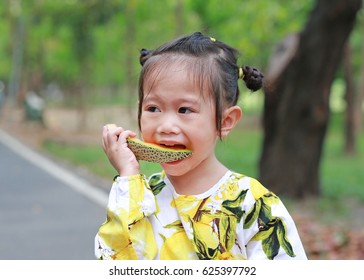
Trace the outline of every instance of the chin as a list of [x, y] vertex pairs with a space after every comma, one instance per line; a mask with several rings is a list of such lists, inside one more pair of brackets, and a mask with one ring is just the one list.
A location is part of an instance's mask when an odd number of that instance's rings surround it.
[[191, 169], [187, 167], [188, 166], [182, 164], [183, 159], [182, 161], [178, 162], [166, 163], [161, 164], [162, 167], [165, 173], [170, 176], [174, 176], [176, 177], [185, 175]]

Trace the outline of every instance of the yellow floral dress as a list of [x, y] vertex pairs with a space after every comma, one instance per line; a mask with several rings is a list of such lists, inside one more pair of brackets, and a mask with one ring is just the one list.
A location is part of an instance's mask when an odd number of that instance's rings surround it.
[[111, 188], [107, 210], [107, 219], [100, 227], [95, 239], [95, 254], [98, 259], [122, 259], [126, 260], [141, 259], [189, 260], [193, 259], [210, 260], [233, 259], [306, 259], [306, 255], [293, 220], [279, 198], [260, 184], [257, 180], [234, 172], [228, 171], [217, 184], [201, 195], [181, 195], [177, 194], [167, 176], [162, 172], [151, 176], [148, 181], [142, 174], [126, 177], [118, 177]]

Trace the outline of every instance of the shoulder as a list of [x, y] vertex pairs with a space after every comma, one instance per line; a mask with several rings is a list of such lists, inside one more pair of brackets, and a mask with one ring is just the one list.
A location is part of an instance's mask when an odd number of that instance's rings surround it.
[[270, 190], [263, 186], [260, 181], [252, 177], [246, 176], [242, 174], [236, 173], [233, 172], [230, 177], [230, 180], [239, 184], [240, 188], [246, 189], [247, 191], [251, 192], [251, 193], [255, 200], [257, 200], [267, 194], [271, 193]]

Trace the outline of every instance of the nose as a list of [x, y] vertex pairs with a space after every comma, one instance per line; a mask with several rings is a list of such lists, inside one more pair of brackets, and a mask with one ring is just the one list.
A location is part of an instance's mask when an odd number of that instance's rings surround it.
[[160, 120], [157, 128], [157, 132], [160, 134], [177, 134], [181, 132], [180, 127], [178, 117], [172, 114], [167, 114]]

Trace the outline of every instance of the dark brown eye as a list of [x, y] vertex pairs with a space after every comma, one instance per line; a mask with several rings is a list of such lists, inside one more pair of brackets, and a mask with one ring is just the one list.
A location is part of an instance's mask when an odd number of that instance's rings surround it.
[[191, 113], [192, 111], [192, 110], [186, 107], [181, 107], [180, 109], [179, 107], [178, 113], [185, 114]]
[[153, 112], [160, 112], [160, 110], [155, 106], [150, 106], [146, 108], [146, 111]]

